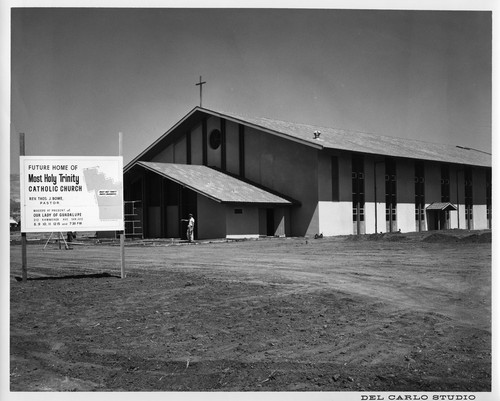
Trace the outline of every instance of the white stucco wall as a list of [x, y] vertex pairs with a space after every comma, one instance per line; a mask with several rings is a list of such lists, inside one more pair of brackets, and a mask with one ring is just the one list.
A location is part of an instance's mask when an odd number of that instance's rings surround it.
[[474, 225], [473, 229], [487, 229], [488, 227], [486, 205], [473, 205], [473, 225]]
[[458, 207], [458, 218], [457, 216], [458, 222], [458, 228], [461, 229], [467, 229], [467, 223], [465, 219], [465, 208], [464, 204], [459, 204]]
[[[367, 234], [376, 232], [375, 231], [375, 203], [373, 202], [365, 202], [365, 233]], [[376, 217], [380, 218], [380, 215]]]
[[317, 211], [319, 219], [319, 233], [321, 233], [325, 236], [344, 235], [348, 235], [352, 234], [352, 202], [331, 202], [321, 201], [323, 202], [318, 202]]
[[415, 225], [415, 206], [412, 202], [411, 204], [407, 203], [398, 203], [397, 208], [397, 229], [403, 232], [414, 232], [416, 228]]
[[[378, 233], [382, 232], [382, 233], [386, 232], [386, 217], [385, 213], [386, 213], [385, 205], [385, 201], [381, 202], [377, 202], [377, 226], [376, 228]], [[375, 228], [375, 224], [374, 222], [374, 226]]]
[[456, 211], [451, 211], [450, 214], [450, 229], [454, 229], [458, 228], [458, 215]]

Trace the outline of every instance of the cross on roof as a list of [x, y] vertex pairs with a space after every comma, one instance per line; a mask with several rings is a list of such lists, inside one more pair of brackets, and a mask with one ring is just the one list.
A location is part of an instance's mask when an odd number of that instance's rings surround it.
[[202, 76], [200, 76], [199, 82], [194, 85], [199, 86], [200, 86], [200, 107], [202, 107], [202, 85], [207, 83], [205, 82], [207, 81], [202, 81]]

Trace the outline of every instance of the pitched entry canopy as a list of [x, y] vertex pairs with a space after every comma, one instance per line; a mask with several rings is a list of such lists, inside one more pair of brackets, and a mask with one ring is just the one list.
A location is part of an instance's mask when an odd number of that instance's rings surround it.
[[222, 203], [235, 203], [246, 204], [250, 203], [265, 204], [271, 204], [285, 206], [293, 206], [293, 202], [224, 173], [203, 165], [191, 165], [140, 161], [135, 164], [141, 166], [160, 175], [192, 190], [217, 202]]
[[448, 211], [455, 211], [457, 210], [456, 206], [449, 202], [434, 202], [427, 207], [426, 210]]

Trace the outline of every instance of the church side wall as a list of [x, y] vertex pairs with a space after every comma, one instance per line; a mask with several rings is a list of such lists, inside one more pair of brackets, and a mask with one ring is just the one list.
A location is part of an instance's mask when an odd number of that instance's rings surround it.
[[[450, 168], [450, 202], [458, 207], [458, 211], [450, 212], [450, 228], [455, 229], [460, 228], [459, 224], [460, 216], [459, 218], [460, 209], [460, 205], [457, 196], [457, 188], [459, 191], [460, 187], [463, 190], [463, 181], [460, 185], [460, 181], [457, 182], [458, 167], [451, 165]], [[440, 179], [440, 172], [438, 174]], [[462, 193], [462, 198], [463, 200], [463, 192]], [[463, 212], [463, 206], [462, 209]]]
[[[352, 192], [351, 169], [352, 153], [328, 150], [319, 153], [318, 164], [318, 191], [319, 201], [316, 213], [319, 223], [319, 232], [325, 235], [342, 235], [355, 233], [355, 225], [352, 221]], [[364, 219], [361, 225], [361, 233], [387, 232], [388, 228], [386, 224], [385, 191], [385, 158], [381, 156], [364, 155], [365, 196]], [[415, 219], [415, 161], [408, 159], [396, 159], [397, 223], [392, 229], [408, 233], [417, 230]], [[450, 171], [450, 202], [458, 207], [458, 212], [451, 211], [449, 217], [450, 228], [467, 228], [464, 201], [464, 166], [449, 165]], [[472, 167], [473, 191], [473, 229], [484, 229], [489, 228], [486, 213], [486, 169]], [[424, 161], [425, 189], [425, 207], [435, 202], [441, 202], [441, 162]], [[337, 176], [333, 178], [332, 161], [338, 164]], [[428, 229], [428, 213], [422, 229]], [[337, 190], [332, 190], [332, 186], [337, 185]]]
[[374, 176], [375, 178], [374, 166], [375, 160], [371, 157], [365, 157], [364, 167], [365, 181], [365, 198], [364, 219], [365, 233], [371, 233], [375, 232], [375, 212], [376, 214], [374, 199], [374, 195], [375, 191], [374, 186]]
[[299, 200], [303, 205], [293, 208], [290, 214], [291, 222], [291, 235], [296, 236], [313, 235], [319, 232], [319, 223], [316, 213], [315, 215], [318, 199], [318, 181], [317, 177], [318, 151], [307, 146], [250, 128], [245, 128], [245, 178], [290, 197]]
[[[424, 171], [425, 179], [424, 183], [425, 199], [426, 206], [432, 203], [437, 202], [441, 202], [441, 167], [439, 163], [430, 162], [426, 162], [424, 165]], [[456, 198], [450, 188], [450, 201], [453, 203], [452, 199]], [[450, 177], [451, 182], [454, 182], [453, 177]], [[451, 170], [450, 173], [451, 176]]]
[[332, 169], [332, 164], [331, 160], [332, 156], [326, 152], [319, 152], [318, 161], [318, 193], [319, 201], [328, 202], [333, 202], [333, 185], [339, 185], [332, 182], [332, 177], [331, 173]]
[[486, 173], [485, 169], [472, 169], [473, 195], [473, 215], [474, 229], [487, 229], [488, 227], [487, 215], [486, 206]]
[[397, 229], [403, 232], [410, 232], [415, 231], [415, 179], [415, 165], [413, 160], [397, 160], [396, 164], [397, 186], [396, 184], [397, 200]]
[[226, 210], [225, 206], [206, 197], [199, 194], [197, 196], [197, 221], [198, 239], [202, 239], [225, 238], [226, 234]]
[[456, 183], [455, 192], [451, 194], [452, 199], [455, 199], [456, 201], [455, 205], [457, 206], [458, 210], [455, 214], [457, 214], [457, 228], [462, 229], [466, 229], [467, 227], [465, 216], [465, 206], [464, 202], [465, 194], [465, 180], [463, 167], [457, 165], [450, 173], [450, 181]]
[[473, 218], [474, 224], [473, 229], [488, 229], [487, 212], [486, 204], [483, 205], [474, 205], [473, 208]]
[[[351, 169], [351, 155], [345, 152], [336, 152], [329, 151], [325, 152], [319, 152], [318, 175], [318, 192], [319, 200], [316, 211], [319, 224], [318, 232], [324, 236], [345, 235], [353, 234], [352, 216], [352, 192]], [[332, 177], [332, 164], [335, 160], [338, 171], [335, 177]]]
[[[206, 119], [207, 143], [213, 130], [219, 129], [225, 139], [225, 143], [214, 150], [208, 143], [205, 150], [207, 165], [225, 170], [229, 173], [242, 176], [249, 180], [301, 202], [301, 206], [293, 207], [289, 210], [289, 218], [285, 219], [286, 235], [301, 236], [313, 236], [320, 233], [327, 236], [353, 234], [356, 230], [352, 209], [352, 152], [332, 150], [318, 150], [287, 139], [246, 126], [242, 132], [239, 124], [212, 116]], [[360, 233], [386, 232], [385, 185], [385, 156], [364, 155], [364, 192], [365, 196], [364, 217], [360, 229]], [[397, 158], [396, 162], [397, 222], [393, 229], [405, 232], [415, 231], [415, 160]], [[245, 220], [256, 213], [257, 233], [265, 227], [265, 208], [254, 213], [245, 211], [245, 217], [227, 211], [223, 214], [214, 202], [199, 196], [199, 212], [211, 220], [201, 230], [208, 230], [205, 238], [224, 236], [232, 230], [239, 236], [238, 222], [244, 220], [247, 228], [251, 222]], [[188, 142], [185, 135], [156, 155], [151, 161], [174, 163], [187, 163], [190, 154], [191, 164], [203, 164], [203, 123], [194, 125], [190, 133], [191, 148], [187, 149]], [[449, 180], [450, 202], [458, 207], [458, 211], [450, 211], [449, 228], [467, 229], [465, 209], [465, 197], [464, 166], [449, 164]], [[486, 210], [486, 168], [471, 167], [473, 186], [473, 218], [471, 229], [488, 229]], [[441, 162], [424, 161], [425, 190], [425, 205], [441, 201]], [[429, 228], [427, 213], [423, 229]], [[242, 150], [244, 159], [243, 167], [240, 160]], [[223, 220], [224, 229], [220, 225]]]
[[[352, 171], [351, 155], [343, 152], [339, 156], [339, 201], [345, 201], [352, 202], [352, 190], [351, 169]], [[352, 219], [352, 209], [350, 213]]]
[[486, 170], [477, 168], [472, 170], [473, 192], [473, 203], [476, 205], [486, 205]]
[[352, 224], [352, 202], [324, 202], [320, 201], [318, 204], [319, 228], [319, 232], [325, 236], [345, 235], [349, 235], [353, 233]]
[[[259, 208], [255, 206], [240, 206], [226, 205], [225, 209], [226, 211], [226, 237], [234, 239], [241, 238], [259, 238]], [[240, 213], [234, 211], [238, 209]]]

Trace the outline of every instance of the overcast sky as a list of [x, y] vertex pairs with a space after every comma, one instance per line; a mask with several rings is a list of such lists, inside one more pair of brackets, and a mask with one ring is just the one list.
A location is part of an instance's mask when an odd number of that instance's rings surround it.
[[492, 14], [488, 11], [418, 11], [266, 9], [183, 9], [21, 8], [11, 10], [11, 171], [19, 171], [19, 132], [26, 134], [26, 155], [116, 155], [118, 151], [118, 131], [124, 134], [124, 158], [125, 164], [142, 151], [199, 103], [199, 89], [195, 84], [203, 75], [203, 106], [210, 109], [331, 127], [466, 146], [491, 152]]

